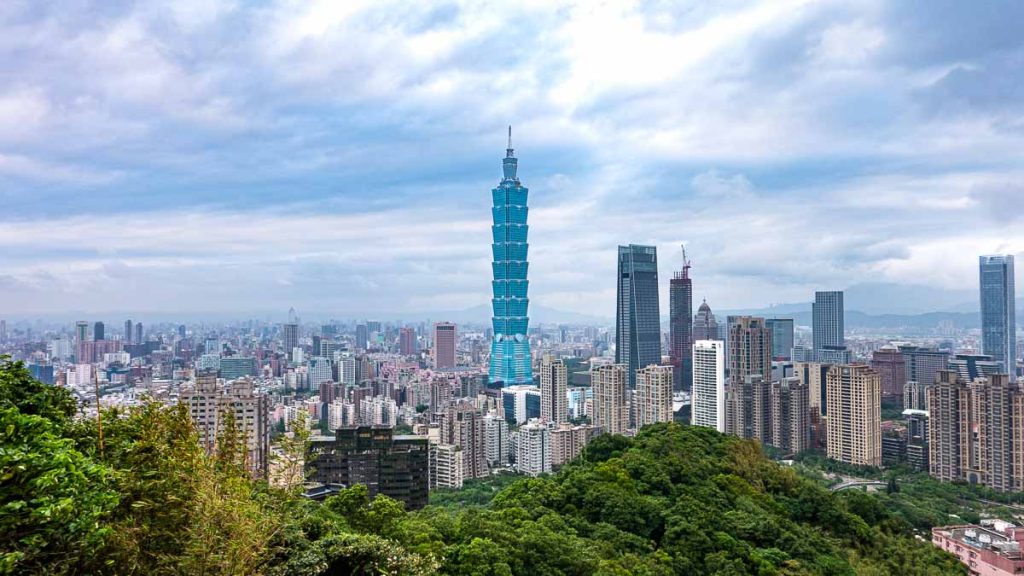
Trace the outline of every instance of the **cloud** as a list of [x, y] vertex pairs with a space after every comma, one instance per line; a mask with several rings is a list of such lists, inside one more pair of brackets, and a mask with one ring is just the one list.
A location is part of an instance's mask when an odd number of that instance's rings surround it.
[[923, 11], [913, 2], [758, 2], [593, 4], [587, 2], [425, 3], [270, 0], [262, 3], [191, 1], [174, 3], [0, 3], [0, 200], [0, 275], [18, 283], [5, 303], [12, 310], [110, 309], [122, 306], [184, 310], [197, 306], [243, 311], [288, 306], [325, 311], [451, 309], [488, 301], [490, 189], [499, 179], [505, 126], [513, 124], [522, 180], [531, 188], [531, 296], [538, 304], [605, 316], [611, 315], [616, 244], [656, 244], [667, 273], [683, 241], [694, 261], [695, 290], [717, 309], [805, 299], [817, 286], [840, 287], [871, 279], [962, 288], [976, 281], [973, 251], [1024, 250], [1015, 210], [1024, 155], [1024, 117], [1019, 86], [1024, 41], [1015, 26], [1020, 3], [998, 2], [985, 11], [944, 0]]

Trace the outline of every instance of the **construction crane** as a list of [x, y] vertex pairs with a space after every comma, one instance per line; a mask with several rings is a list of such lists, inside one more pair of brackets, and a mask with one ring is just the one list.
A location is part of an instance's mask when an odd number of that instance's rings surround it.
[[681, 245], [683, 265], [681, 277], [685, 279], [689, 279], [689, 271], [691, 264], [687, 257], [685, 249], [685, 245]]

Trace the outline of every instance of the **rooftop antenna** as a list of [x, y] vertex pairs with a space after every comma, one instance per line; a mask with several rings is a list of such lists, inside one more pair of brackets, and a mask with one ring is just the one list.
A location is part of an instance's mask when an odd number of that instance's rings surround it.
[[511, 144], [511, 136], [512, 128], [510, 124], [508, 127], [508, 138], [507, 153], [507, 157], [512, 157], [513, 155], [513, 150]]

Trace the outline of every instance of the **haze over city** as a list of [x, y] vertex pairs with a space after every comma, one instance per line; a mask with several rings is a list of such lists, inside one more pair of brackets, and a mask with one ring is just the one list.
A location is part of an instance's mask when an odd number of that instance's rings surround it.
[[1024, 5], [1014, 2], [971, 3], [805, 2], [628, 3], [614, 6], [530, 2], [453, 4], [309, 2], [42, 3], [16, 0], [0, 4], [0, 81], [0, 286], [7, 318], [68, 312], [243, 315], [296, 308], [308, 315], [425, 314], [486, 306], [489, 296], [489, 191], [498, 179], [508, 123], [530, 198], [530, 276], [533, 307], [609, 318], [614, 316], [616, 245], [634, 243], [658, 246], [663, 300], [683, 242], [694, 264], [695, 295], [722, 310], [811, 301], [814, 290], [846, 288], [867, 282], [971, 295], [977, 288], [977, 254], [1022, 252], [1022, 86]]

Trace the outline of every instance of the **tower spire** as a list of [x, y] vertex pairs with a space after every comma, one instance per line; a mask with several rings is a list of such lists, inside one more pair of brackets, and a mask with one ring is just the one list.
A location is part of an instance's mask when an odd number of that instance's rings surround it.
[[511, 136], [512, 128], [510, 124], [508, 127], [508, 134], [507, 157], [512, 159], [514, 151], [511, 145]]

